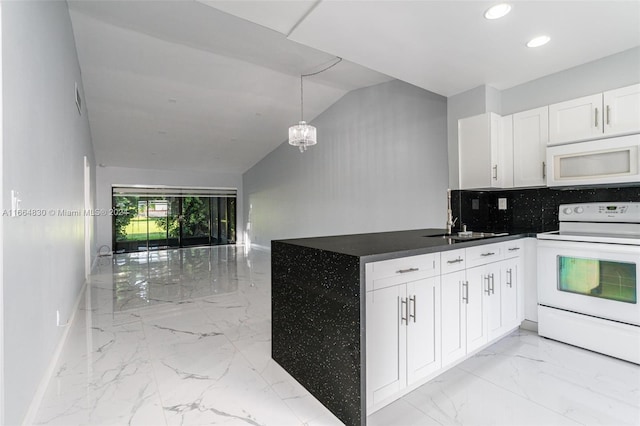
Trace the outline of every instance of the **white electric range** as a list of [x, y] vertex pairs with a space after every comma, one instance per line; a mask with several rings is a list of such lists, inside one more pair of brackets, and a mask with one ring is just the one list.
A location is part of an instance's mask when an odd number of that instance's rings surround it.
[[561, 204], [559, 211], [559, 231], [538, 234], [538, 293], [539, 335], [640, 364], [640, 307], [638, 300], [640, 277], [640, 202], [613, 202], [605, 203]]

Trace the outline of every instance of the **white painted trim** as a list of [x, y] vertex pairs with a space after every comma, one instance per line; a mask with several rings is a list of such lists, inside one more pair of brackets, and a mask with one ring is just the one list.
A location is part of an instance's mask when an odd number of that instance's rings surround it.
[[264, 251], [271, 252], [271, 250], [270, 246], [266, 246], [260, 245], [253, 243], [251, 243], [250, 247], [252, 248], [250, 249], [260, 250]]
[[[3, 225], [4, 221], [0, 218], [0, 424], [5, 424], [5, 391], [4, 368], [4, 309], [3, 254], [3, 248], [4, 244], [3, 235]], [[2, 17], [1, 10], [2, 2], [0, 2], [0, 211], [3, 211], [3, 196], [4, 190], [2, 177], [3, 173], [3, 133], [4, 135], [2, 116], [3, 118], [3, 105], [4, 101], [2, 87]]]
[[35, 423], [35, 420], [45, 393], [51, 380], [55, 373], [55, 369], [62, 353], [70, 330], [74, 323], [81, 299], [87, 289], [88, 281], [85, 280], [84, 284], [81, 289], [77, 297], [69, 320], [64, 328], [61, 338], [53, 354], [49, 364], [44, 374], [29, 406], [26, 414], [21, 425], [31, 425]]
[[91, 195], [91, 166], [87, 157], [85, 155], [83, 160], [84, 186], [84, 207], [85, 211], [84, 220], [84, 241], [85, 279], [88, 279], [92, 271], [91, 254], [91, 239], [92, 235], [91, 230], [93, 227], [93, 217], [85, 213], [92, 210]]

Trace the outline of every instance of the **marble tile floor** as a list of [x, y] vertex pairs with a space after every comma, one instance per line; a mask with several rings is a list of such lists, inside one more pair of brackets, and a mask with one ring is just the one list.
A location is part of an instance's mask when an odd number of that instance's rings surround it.
[[[246, 253], [243, 247], [223, 246], [162, 251], [102, 258], [85, 291], [59, 361], [39, 409], [35, 423], [51, 425], [205, 425], [341, 425], [338, 420], [270, 358], [270, 253], [256, 249]], [[368, 425], [640, 425], [640, 366], [538, 337], [534, 332], [518, 331], [369, 417]]]

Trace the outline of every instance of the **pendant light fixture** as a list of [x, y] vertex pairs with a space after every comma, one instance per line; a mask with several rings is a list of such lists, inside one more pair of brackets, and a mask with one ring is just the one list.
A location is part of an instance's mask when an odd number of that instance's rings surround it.
[[301, 117], [299, 123], [290, 127], [289, 128], [289, 137], [288, 141], [290, 145], [299, 147], [300, 152], [306, 151], [307, 147], [315, 145], [317, 142], [317, 132], [315, 127], [308, 124], [304, 120], [303, 95], [303, 78], [319, 74], [333, 67], [343, 60], [339, 56], [336, 62], [321, 70], [314, 73], [300, 75], [301, 114]]

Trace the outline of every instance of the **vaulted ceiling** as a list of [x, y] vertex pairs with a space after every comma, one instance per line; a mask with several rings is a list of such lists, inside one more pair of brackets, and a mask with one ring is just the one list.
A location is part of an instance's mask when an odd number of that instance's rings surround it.
[[[110, 166], [184, 170], [207, 170], [242, 173], [287, 139], [287, 128], [300, 119], [300, 74], [318, 71], [340, 56], [346, 60], [325, 73], [305, 79], [305, 120], [310, 121], [349, 91], [397, 78], [447, 97], [484, 84], [503, 89], [640, 45], [640, 1], [511, 1], [513, 11], [503, 19], [488, 22], [482, 15], [495, 1], [304, 1], [261, 1], [171, 0], [107, 1], [69, 1], [97, 162]], [[532, 37], [544, 33], [552, 37], [551, 43], [536, 50], [524, 45]]]

